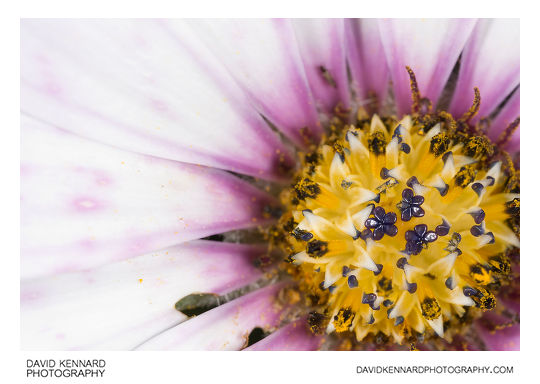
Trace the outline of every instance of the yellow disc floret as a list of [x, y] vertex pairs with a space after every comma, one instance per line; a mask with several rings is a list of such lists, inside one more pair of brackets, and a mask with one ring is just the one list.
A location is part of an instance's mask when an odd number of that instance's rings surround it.
[[333, 127], [331, 134], [309, 153], [300, 154], [303, 166], [298, 172], [295, 184], [280, 197], [287, 210], [280, 221], [284, 240], [282, 247], [288, 254], [289, 268], [313, 311], [308, 319], [312, 331], [354, 335], [358, 341], [368, 337], [384, 338], [390, 342], [414, 341], [412, 335], [427, 337], [446, 336], [445, 326], [453, 326], [464, 313], [487, 311], [497, 306], [494, 292], [504, 284], [510, 272], [509, 250], [519, 247], [519, 173], [501, 156], [495, 156], [494, 146], [484, 137], [461, 131], [453, 118], [447, 112], [429, 119], [406, 116], [399, 121], [390, 118], [382, 119], [375, 115], [369, 120], [361, 120], [356, 124]]

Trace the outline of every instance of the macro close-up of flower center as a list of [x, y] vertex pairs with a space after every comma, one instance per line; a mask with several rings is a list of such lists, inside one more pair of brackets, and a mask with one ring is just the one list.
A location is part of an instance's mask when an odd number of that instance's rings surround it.
[[21, 336], [24, 349], [218, 350], [519, 350], [520, 156], [519, 20], [507, 19], [42, 20], [21, 21]]
[[499, 153], [500, 161], [494, 161], [496, 145], [468, 128], [465, 120], [473, 116], [478, 105], [473, 105], [463, 119], [457, 121], [447, 113], [382, 120], [376, 114], [372, 118], [359, 119], [356, 125], [338, 124], [322, 145], [304, 156], [298, 182], [282, 198], [291, 211], [281, 218], [290, 262], [301, 267], [290, 270], [305, 290], [312, 305], [321, 308], [321, 312], [312, 312], [309, 319], [312, 330], [342, 333], [352, 331], [359, 342], [369, 335], [400, 343], [405, 339], [424, 341], [425, 336], [459, 333], [464, 326], [462, 319], [476, 310], [487, 311], [497, 307], [494, 293], [509, 284], [511, 266], [509, 254], [519, 247], [519, 224], [515, 225], [519, 212], [519, 180], [511, 160]]

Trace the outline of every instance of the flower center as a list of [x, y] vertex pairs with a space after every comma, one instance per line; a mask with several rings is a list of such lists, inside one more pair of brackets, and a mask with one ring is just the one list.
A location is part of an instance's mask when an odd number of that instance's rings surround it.
[[292, 188], [283, 192], [281, 198], [288, 211], [279, 220], [284, 240], [281, 245], [289, 255], [287, 269], [296, 279], [308, 305], [313, 308], [308, 320], [312, 331], [354, 335], [357, 341], [382, 335], [391, 342], [414, 341], [436, 336], [445, 337], [458, 332], [465, 322], [461, 321], [466, 313], [474, 315], [495, 308], [497, 291], [510, 281], [510, 252], [519, 247], [519, 177], [509, 157], [483, 136], [461, 128], [466, 124], [444, 112], [436, 115], [429, 114], [406, 116], [399, 121], [374, 115], [369, 119], [360, 119], [356, 125], [336, 123], [320, 145], [311, 152], [300, 154], [302, 167]]

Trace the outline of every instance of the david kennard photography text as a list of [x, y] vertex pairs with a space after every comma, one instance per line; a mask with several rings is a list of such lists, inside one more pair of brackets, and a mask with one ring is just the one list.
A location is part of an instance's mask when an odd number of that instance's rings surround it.
[[36, 360], [28, 359], [26, 363], [27, 372], [26, 377], [104, 377], [106, 362], [102, 359], [85, 360], [71, 359], [66, 359], [56, 360], [52, 359], [42, 360]]

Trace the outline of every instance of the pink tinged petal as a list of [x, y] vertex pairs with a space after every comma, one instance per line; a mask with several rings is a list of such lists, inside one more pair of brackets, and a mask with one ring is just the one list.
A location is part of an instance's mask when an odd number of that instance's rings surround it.
[[353, 88], [356, 92], [360, 102], [366, 103], [368, 97], [373, 93], [378, 97], [379, 104], [386, 98], [389, 79], [389, 73], [386, 58], [380, 37], [378, 23], [376, 19], [345, 19], [345, 25], [347, 56], [353, 79]]
[[281, 328], [265, 338], [249, 347], [243, 350], [250, 351], [309, 351], [318, 350], [323, 340], [322, 336], [313, 334], [307, 326], [307, 318], [302, 318]]
[[23, 281], [21, 285], [21, 328], [23, 349], [131, 349], [162, 331], [185, 321], [188, 317], [174, 309], [175, 301], [194, 292], [214, 293], [220, 295], [254, 282], [261, 277], [261, 272], [253, 264], [254, 259], [264, 252], [264, 248], [255, 246], [204, 241], [195, 241], [87, 271]]
[[[501, 134], [516, 118], [520, 117], [520, 89], [518, 88], [514, 94], [510, 98], [491, 123], [488, 135], [493, 140], [497, 140]], [[519, 126], [510, 138], [505, 147], [510, 152], [518, 152], [520, 149], [520, 129]]]
[[410, 113], [412, 102], [409, 77], [405, 67], [409, 66], [415, 73], [421, 95], [430, 99], [435, 107], [440, 95], [463, 48], [474, 27], [476, 20], [472, 19], [385, 19], [379, 21], [380, 33], [391, 75], [397, 108], [400, 114]]
[[[337, 104], [341, 102], [342, 106], [348, 108], [350, 99], [346, 67], [345, 42], [345, 34], [344, 21], [340, 19], [294, 19], [292, 21], [300, 53], [302, 57], [306, 75], [317, 105], [325, 112], [332, 112]], [[336, 85], [331, 85], [322, 73], [322, 66], [331, 76]]]
[[278, 291], [283, 287], [282, 283], [265, 287], [206, 312], [160, 334], [138, 348], [144, 350], [239, 350], [246, 344], [249, 334], [254, 328], [259, 327], [268, 330], [274, 328], [279, 324], [281, 311], [275, 302]]
[[[476, 322], [476, 327], [479, 336], [485, 345], [487, 350], [495, 351], [518, 350], [520, 349], [520, 325], [518, 324], [502, 328], [503, 329], [495, 330], [489, 329], [480, 322]], [[489, 316], [485, 313], [484, 317], [495, 324], [505, 324], [508, 320], [508, 319], [498, 316], [490, 314]]]
[[169, 159], [221, 168], [260, 177], [275, 179], [280, 177], [280, 156], [287, 152], [277, 136], [252, 107], [248, 98], [221, 64], [198, 40], [186, 25], [148, 20], [23, 20], [21, 27], [21, 110], [25, 113], [92, 139], [133, 151]]
[[24, 278], [89, 268], [186, 241], [230, 230], [258, 225], [269, 221], [262, 216], [263, 207], [273, 201], [264, 193], [235, 177], [222, 171], [132, 153], [90, 141], [23, 116], [21, 138], [21, 274]]
[[474, 87], [478, 87], [481, 95], [481, 103], [479, 112], [470, 122], [476, 123], [480, 118], [488, 115], [514, 90], [519, 83], [520, 71], [519, 36], [519, 19], [481, 19], [476, 26], [463, 52], [459, 75], [450, 110], [454, 116], [460, 116], [468, 110], [472, 103]]
[[196, 34], [225, 66], [244, 91], [248, 94], [258, 110], [299, 146], [305, 146], [305, 140], [299, 129], [307, 127], [311, 133], [318, 137], [322, 132], [318, 117], [295, 40], [294, 30], [288, 20], [265, 19], [261, 20], [196, 20], [189, 22]]

